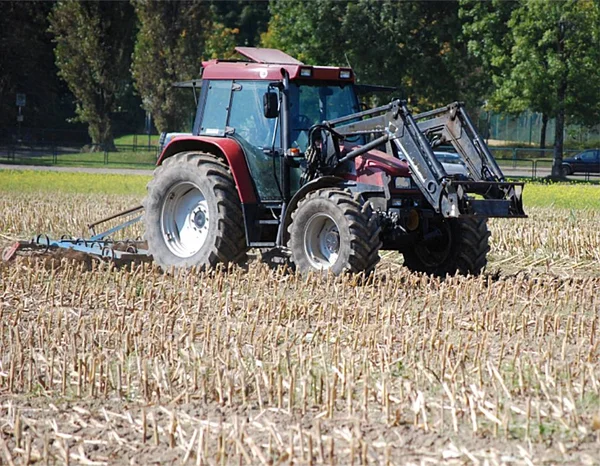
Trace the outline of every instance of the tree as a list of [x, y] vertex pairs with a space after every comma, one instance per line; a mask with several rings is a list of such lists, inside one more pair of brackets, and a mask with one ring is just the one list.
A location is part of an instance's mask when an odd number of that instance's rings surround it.
[[[542, 113], [547, 118], [556, 118], [554, 153], [552, 176], [559, 177], [562, 161], [565, 120], [586, 125], [597, 123], [600, 117], [600, 70], [597, 65], [600, 61], [600, 7], [598, 2], [583, 1], [577, 2], [563, 0], [551, 2], [520, 1], [512, 6], [504, 35], [492, 36], [492, 45], [475, 47], [481, 54], [483, 64], [493, 77], [494, 89], [489, 102], [496, 108], [511, 112], [518, 112], [528, 109]], [[471, 17], [477, 20], [470, 25], [486, 20], [486, 16], [481, 14], [482, 5], [478, 11], [471, 9]], [[491, 8], [500, 8], [503, 2], [498, 2]], [[480, 42], [487, 43], [481, 36]]]
[[234, 36], [236, 45], [251, 46], [256, 46], [260, 41], [260, 37], [267, 29], [269, 18], [269, 1], [243, 0], [230, 0], [225, 2], [212, 0], [211, 3], [211, 13], [213, 21], [224, 28], [237, 31]]
[[111, 113], [117, 109], [120, 98], [127, 94], [131, 82], [129, 72], [134, 33], [133, 11], [129, 3], [96, 1], [81, 2], [72, 0], [57, 2], [50, 16], [51, 31], [54, 35], [56, 63], [59, 69], [59, 75], [64, 79], [76, 100], [76, 112], [80, 121], [87, 123], [89, 133], [93, 143], [100, 145], [106, 150], [115, 150]]
[[136, 88], [142, 97], [145, 109], [152, 113], [156, 125], [159, 131], [183, 129], [188, 121], [193, 103], [191, 95], [174, 91], [172, 86], [174, 82], [197, 78], [200, 74], [206, 39], [206, 29], [210, 23], [208, 3], [198, 1], [189, 2], [145, 0], [133, 2], [139, 25], [133, 57], [132, 70]]
[[56, 75], [58, 71], [53, 59], [53, 45], [48, 29], [47, 15], [52, 8], [51, 2], [41, 1], [23, 2], [11, 1], [2, 3], [2, 15], [0, 15], [0, 86], [0, 122], [1, 134], [16, 126], [17, 108], [15, 104], [15, 93], [25, 93], [27, 100], [24, 110], [24, 127], [64, 127], [66, 118], [74, 111], [64, 94], [72, 98], [63, 82]]
[[460, 41], [461, 26], [458, 15], [458, 5], [453, 2], [401, 2], [390, 0], [375, 2], [365, 0], [351, 1], [315, 0], [308, 5], [300, 0], [271, 2], [271, 18], [268, 31], [263, 37], [263, 45], [280, 48], [308, 64], [331, 65], [352, 65], [360, 82], [391, 85], [400, 88], [397, 97], [407, 98], [415, 108], [423, 109], [467, 97], [473, 100], [467, 91], [471, 88], [469, 63], [465, 59], [466, 45]]

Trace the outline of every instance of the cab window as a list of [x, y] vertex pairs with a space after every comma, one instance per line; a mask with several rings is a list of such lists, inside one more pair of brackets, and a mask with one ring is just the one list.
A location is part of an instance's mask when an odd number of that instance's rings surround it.
[[204, 108], [203, 113], [201, 126], [199, 131], [201, 135], [214, 136], [224, 136], [232, 86], [232, 81], [219, 81], [215, 80], [208, 83], [208, 91]]
[[[273, 136], [276, 129], [276, 118], [268, 119], [264, 117], [263, 108], [263, 95], [268, 91], [268, 82], [264, 81], [236, 81], [233, 85], [231, 105], [227, 126], [235, 129], [235, 135], [242, 138], [247, 142], [255, 147], [263, 149], [270, 148], [273, 144]], [[279, 130], [275, 140], [275, 147], [280, 147], [279, 136]]]

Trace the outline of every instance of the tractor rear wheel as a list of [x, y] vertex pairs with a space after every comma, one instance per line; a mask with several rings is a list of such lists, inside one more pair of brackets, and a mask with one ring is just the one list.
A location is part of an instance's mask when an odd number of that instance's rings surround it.
[[171, 157], [155, 170], [153, 179], [148, 184], [146, 197], [143, 202], [145, 210], [144, 218], [149, 252], [157, 264], [163, 268], [200, 266], [213, 267], [219, 263], [237, 262], [245, 258], [246, 246], [240, 201], [233, 178], [227, 166], [211, 154], [195, 152], [184, 152]]
[[359, 196], [354, 196], [347, 190], [331, 188], [310, 192], [300, 203], [292, 215], [292, 221], [289, 228], [290, 238], [289, 245], [294, 263], [298, 271], [302, 273], [313, 271], [329, 271], [337, 275], [346, 272], [357, 273], [361, 272], [370, 273], [379, 261], [379, 250], [381, 246], [379, 223], [369, 204], [364, 202]]
[[479, 275], [487, 263], [487, 254], [489, 250], [489, 234], [486, 218], [463, 217], [448, 219], [441, 218], [429, 221], [435, 222], [431, 230], [434, 234], [428, 239], [416, 244], [414, 248], [404, 252], [404, 265], [413, 271], [422, 272], [442, 277], [455, 274], [468, 275]]

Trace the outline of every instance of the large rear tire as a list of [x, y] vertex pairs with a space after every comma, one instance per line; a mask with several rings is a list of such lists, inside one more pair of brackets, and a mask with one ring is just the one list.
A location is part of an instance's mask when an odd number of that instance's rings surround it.
[[290, 239], [289, 246], [296, 269], [301, 273], [307, 273], [311, 271], [328, 271], [337, 275], [345, 272], [356, 273], [363, 272], [368, 273], [372, 272], [379, 260], [379, 250], [381, 246], [379, 223], [369, 204], [364, 202], [359, 196], [354, 196], [347, 190], [331, 188], [310, 192], [298, 205], [292, 216], [292, 221], [289, 227]]
[[155, 170], [154, 175], [147, 188], [147, 196], [143, 202], [145, 210], [144, 218], [149, 252], [157, 264], [163, 268], [175, 267], [184, 268], [195, 266], [213, 267], [220, 263], [226, 264], [243, 260], [247, 249], [240, 202], [233, 178], [227, 166], [211, 154], [195, 152], [184, 152], [171, 157]]
[[439, 233], [429, 240], [418, 243], [410, 250], [404, 252], [404, 265], [413, 271], [440, 276], [460, 274], [465, 275], [479, 275], [487, 264], [487, 254], [489, 250], [489, 234], [486, 218], [463, 217], [448, 219], [436, 219], [434, 224]]

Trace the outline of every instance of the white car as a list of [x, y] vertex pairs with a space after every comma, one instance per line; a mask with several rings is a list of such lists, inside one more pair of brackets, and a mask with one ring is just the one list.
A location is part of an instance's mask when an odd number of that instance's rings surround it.
[[434, 154], [439, 162], [441, 163], [448, 175], [461, 175], [468, 178], [470, 177], [467, 167], [458, 154], [449, 152], [439, 152], [435, 151]]

